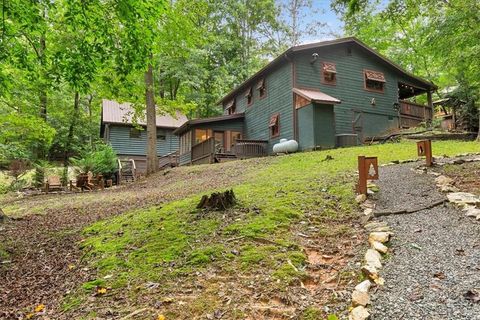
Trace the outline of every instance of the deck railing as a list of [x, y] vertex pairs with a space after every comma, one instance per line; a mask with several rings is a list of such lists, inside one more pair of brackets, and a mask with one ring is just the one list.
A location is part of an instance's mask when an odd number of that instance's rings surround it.
[[179, 158], [179, 151], [175, 151], [166, 155], [158, 157], [158, 167], [161, 169], [170, 166], [170, 167], [174, 167], [178, 166]]
[[268, 141], [264, 140], [253, 140], [237, 139], [235, 145], [234, 149], [236, 157], [240, 159], [267, 156], [268, 154], [267, 150], [268, 146]]
[[399, 100], [400, 106], [400, 125], [403, 127], [410, 127], [417, 126], [420, 122], [428, 121], [432, 119], [432, 109], [428, 106], [415, 103], [403, 100]]
[[191, 151], [191, 164], [198, 164], [213, 163], [214, 156], [215, 152], [215, 139], [212, 137], [206, 140], [196, 144], [192, 146]]
[[423, 119], [428, 120], [432, 118], [432, 112], [431, 108], [425, 105], [423, 105], [407, 101], [401, 100], [399, 101], [400, 105], [400, 113], [403, 115], [419, 118]]

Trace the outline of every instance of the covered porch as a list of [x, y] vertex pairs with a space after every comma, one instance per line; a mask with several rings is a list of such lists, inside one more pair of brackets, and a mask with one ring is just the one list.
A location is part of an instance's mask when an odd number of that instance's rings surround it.
[[[431, 90], [430, 88], [427, 89], [418, 87], [410, 84], [399, 82], [398, 85], [398, 89], [399, 95], [398, 104], [399, 128], [409, 128], [417, 126], [423, 122], [430, 122], [433, 117], [433, 104]], [[425, 94], [426, 94], [427, 104], [423, 104], [415, 102], [415, 97], [419, 96]]]
[[181, 127], [173, 132], [180, 137], [179, 165], [207, 164], [254, 157], [267, 156], [268, 141], [258, 140], [250, 140], [244, 139], [244, 114], [240, 113], [203, 119], [190, 120]]

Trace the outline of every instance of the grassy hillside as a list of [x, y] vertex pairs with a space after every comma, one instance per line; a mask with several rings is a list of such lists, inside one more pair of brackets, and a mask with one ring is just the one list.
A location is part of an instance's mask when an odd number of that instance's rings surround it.
[[[216, 190], [208, 183], [209, 177], [204, 177], [207, 188], [199, 186], [196, 194], [163, 205], [132, 211], [111, 219], [96, 223], [85, 230], [85, 239], [81, 244], [92, 268], [96, 269], [96, 276], [83, 285], [83, 289], [70, 296], [64, 304], [65, 310], [74, 309], [83, 304], [83, 310], [90, 310], [83, 297], [100, 288], [108, 288], [106, 296], [94, 303], [114, 303], [121, 309], [129, 305], [142, 305], [149, 306], [145, 312], [154, 315], [160, 312], [173, 319], [187, 319], [224, 312], [227, 319], [243, 319], [247, 316], [277, 312], [280, 317], [294, 315], [310, 319], [326, 316], [326, 312], [319, 305], [330, 305], [333, 309], [343, 300], [335, 293], [352, 284], [357, 274], [347, 266], [354, 254], [359, 232], [352, 214], [356, 211], [353, 189], [357, 155], [378, 156], [380, 163], [417, 157], [414, 142], [402, 143], [314, 152], [264, 159], [265, 165], [254, 171], [248, 170], [250, 163], [255, 160], [216, 165], [225, 170], [224, 176], [227, 180], [229, 170], [244, 170], [242, 181], [231, 181], [238, 200], [236, 207], [225, 212], [207, 212], [194, 209], [201, 196]], [[434, 155], [452, 155], [465, 152], [480, 152], [480, 144], [472, 142], [434, 142]], [[317, 262], [330, 263], [335, 272], [312, 270], [308, 267]], [[292, 298], [297, 290], [305, 289], [305, 301]], [[188, 169], [199, 172], [208, 166], [196, 166]], [[88, 318], [97, 315], [92, 307]], [[334, 159], [328, 161], [327, 154]], [[264, 305], [258, 305], [258, 301], [263, 301]], [[226, 183], [221, 190], [230, 186]], [[227, 300], [230, 307], [224, 307]], [[323, 292], [319, 298], [318, 290]], [[333, 281], [335, 289], [330, 286]]]

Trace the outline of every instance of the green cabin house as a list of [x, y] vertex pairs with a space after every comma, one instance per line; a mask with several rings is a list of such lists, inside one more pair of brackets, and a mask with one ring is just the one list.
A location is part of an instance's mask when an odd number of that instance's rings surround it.
[[[141, 118], [134, 120], [135, 109], [128, 103], [119, 103], [114, 101], [103, 99], [102, 103], [101, 126], [100, 134], [104, 141], [112, 146], [121, 161], [128, 161], [133, 160], [138, 174], [144, 174], [146, 171], [146, 149], [147, 145], [146, 124], [146, 120]], [[172, 133], [189, 119], [181, 113], [177, 111], [176, 115], [157, 115], [156, 119], [157, 129], [157, 154], [159, 158], [159, 167], [166, 165], [170, 165], [176, 161], [179, 148], [179, 137]]]
[[[309, 150], [359, 144], [368, 139], [403, 128], [415, 126], [422, 122], [431, 120], [433, 112], [431, 93], [436, 87], [431, 83], [408, 72], [367, 46], [356, 38], [351, 37], [291, 47], [220, 100], [224, 112], [222, 116], [188, 121], [172, 132], [180, 137], [179, 164], [212, 163], [231, 159], [252, 157], [271, 154], [273, 145], [284, 139], [298, 141], [299, 150]], [[422, 94], [427, 94], [428, 105], [419, 105], [411, 99]]]

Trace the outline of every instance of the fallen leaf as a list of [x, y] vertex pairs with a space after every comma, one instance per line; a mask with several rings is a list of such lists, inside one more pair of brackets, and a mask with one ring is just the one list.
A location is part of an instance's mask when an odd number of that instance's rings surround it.
[[30, 319], [34, 317], [34, 313], [29, 313], [26, 315], [26, 319]]
[[75, 269], [75, 265], [71, 264], [69, 266], [68, 264], [68, 269], [71, 270]]
[[157, 317], [157, 320], [166, 320], [165, 316], [161, 314]]
[[33, 310], [37, 313], [39, 313], [45, 310], [45, 306], [44, 304], [40, 304]]
[[472, 301], [475, 303], [476, 303], [480, 302], [480, 293], [478, 290], [472, 289], [470, 290], [468, 290], [464, 295], [464, 297], [468, 300]]
[[101, 287], [97, 287], [97, 294], [102, 295], [106, 293], [107, 293], [107, 288]]
[[438, 279], [442, 279], [442, 280], [446, 278], [445, 274], [442, 272], [438, 272], [434, 274], [434, 277]]

